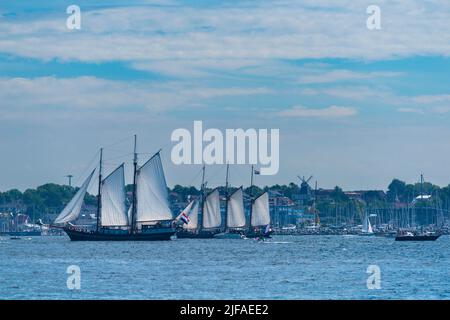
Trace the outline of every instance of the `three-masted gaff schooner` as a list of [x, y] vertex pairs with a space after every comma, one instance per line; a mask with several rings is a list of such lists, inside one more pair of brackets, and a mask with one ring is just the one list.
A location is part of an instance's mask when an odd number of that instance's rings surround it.
[[205, 166], [202, 169], [202, 175], [201, 194], [200, 205], [197, 200], [191, 201], [188, 205], [177, 218], [183, 218], [183, 214], [187, 216], [189, 220], [183, 220], [185, 223], [177, 231], [177, 238], [212, 238], [220, 232], [221, 222], [220, 196], [218, 188], [216, 188], [209, 192], [206, 196], [204, 191], [205, 187], [204, 176], [205, 178]]
[[133, 161], [134, 167], [132, 203], [127, 211], [126, 202], [124, 168], [124, 164], [121, 165], [104, 179], [102, 179], [102, 148], [100, 154], [97, 219], [95, 229], [88, 230], [80, 228], [70, 223], [77, 219], [80, 213], [86, 193], [95, 170], [89, 175], [73, 198], [66, 206], [54, 222], [54, 226], [61, 227], [65, 231], [72, 241], [137, 241], [168, 240], [175, 232], [172, 213], [169, 205], [166, 181], [159, 151], [155, 154], [143, 165], [138, 167], [135, 135], [134, 146], [134, 157]]

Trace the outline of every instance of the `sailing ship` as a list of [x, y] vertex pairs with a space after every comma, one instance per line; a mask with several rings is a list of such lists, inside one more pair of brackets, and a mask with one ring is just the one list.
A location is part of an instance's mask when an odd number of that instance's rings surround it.
[[362, 228], [360, 235], [365, 236], [373, 236], [374, 234], [372, 226], [370, 221], [369, 216], [366, 211], [364, 216]]
[[[212, 238], [220, 232], [221, 222], [220, 196], [218, 188], [211, 190], [205, 197], [204, 193], [205, 185], [204, 179], [205, 175], [205, 166], [203, 166], [202, 171], [201, 198], [199, 206], [197, 202], [191, 202], [185, 210], [181, 213], [179, 217], [184, 213], [187, 214], [190, 220], [180, 228], [179, 227], [176, 233], [178, 238]], [[201, 207], [201, 215], [199, 209]]]
[[137, 137], [134, 135], [134, 153], [133, 166], [134, 164], [132, 202], [128, 210], [126, 210], [125, 180], [124, 173], [124, 163], [102, 180], [102, 161], [103, 149], [100, 149], [100, 156], [98, 192], [98, 204], [95, 229], [81, 228], [71, 223], [78, 218], [89, 186], [96, 169], [92, 171], [75, 195], [54, 221], [53, 227], [62, 228], [72, 241], [136, 241], [169, 240], [175, 232], [172, 213], [169, 206], [167, 186], [159, 150], [142, 166], [138, 167], [138, 162], [136, 148]]

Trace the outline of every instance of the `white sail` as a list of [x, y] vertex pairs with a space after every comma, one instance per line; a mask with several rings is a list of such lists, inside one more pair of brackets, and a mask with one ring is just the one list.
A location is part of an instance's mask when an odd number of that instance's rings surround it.
[[367, 233], [369, 234], [373, 233], [373, 231], [369, 218], [367, 214], [365, 214], [364, 218], [362, 231], [363, 233]]
[[265, 226], [270, 224], [270, 217], [269, 200], [269, 196], [267, 192], [265, 192], [255, 199], [252, 205], [251, 227], [252, 226], [254, 227], [259, 226]]
[[184, 208], [178, 216], [174, 219], [175, 221], [176, 222], [180, 220], [182, 215], [184, 214], [188, 216], [189, 216], [189, 214], [194, 204], [195, 200], [191, 200], [193, 201], [190, 201], [188, 205]]
[[203, 228], [216, 228], [220, 227], [221, 223], [220, 200], [219, 193], [218, 189], [213, 190], [205, 199], [203, 209]]
[[199, 206], [199, 202], [196, 200], [190, 203], [194, 203], [193, 204], [188, 213], [188, 216], [190, 220], [188, 223], [183, 225], [183, 228], [186, 229], [197, 229], [198, 225], [198, 220]]
[[228, 200], [227, 215], [227, 228], [235, 228], [244, 227], [246, 223], [243, 196], [243, 191], [241, 187], [230, 196]]
[[169, 206], [167, 186], [161, 161], [160, 154], [158, 153], [153, 157], [137, 171], [137, 203], [136, 222], [149, 222], [154, 221], [169, 220], [173, 219], [172, 213]]
[[131, 204], [128, 209], [127, 213], [127, 217], [128, 225], [130, 225], [131, 227], [132, 223], [132, 215], [133, 205]]
[[128, 226], [128, 220], [125, 203], [125, 189], [124, 166], [123, 164], [102, 181], [101, 196], [101, 226]]
[[75, 195], [58, 216], [53, 223], [58, 224], [62, 224], [73, 221], [77, 219], [81, 211], [82, 206], [84, 201], [84, 198], [95, 170], [88, 176], [88, 177], [84, 182], [80, 188]]

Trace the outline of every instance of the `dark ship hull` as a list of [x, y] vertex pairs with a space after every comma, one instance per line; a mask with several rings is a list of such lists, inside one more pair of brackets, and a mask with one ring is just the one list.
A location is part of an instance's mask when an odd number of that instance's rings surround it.
[[177, 238], [183, 239], [181, 238], [198, 239], [207, 239], [214, 238], [215, 235], [219, 233], [219, 231], [213, 230], [207, 230], [193, 231], [179, 230], [176, 232]]
[[215, 235], [215, 238], [220, 239], [241, 239], [245, 237], [245, 231], [243, 230], [229, 230], [231, 231], [222, 232]]
[[437, 240], [440, 236], [441, 235], [424, 235], [406, 236], [401, 235], [395, 237], [395, 241], [433, 241]]
[[260, 232], [250, 231], [246, 233], [245, 232], [245, 237], [248, 238], [271, 238], [271, 233], [273, 232], [267, 232], [269, 233]]
[[175, 234], [175, 229], [171, 228], [162, 228], [148, 229], [142, 232], [133, 233], [125, 232], [118, 233], [101, 231], [84, 231], [68, 228], [63, 229], [69, 237], [71, 241], [157, 241], [170, 240], [171, 236]]

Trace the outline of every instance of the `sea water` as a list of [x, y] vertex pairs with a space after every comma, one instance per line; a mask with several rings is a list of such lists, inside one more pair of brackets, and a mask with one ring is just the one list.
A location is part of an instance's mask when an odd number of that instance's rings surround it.
[[[160, 242], [72, 242], [65, 236], [22, 237], [19, 241], [4, 237], [0, 239], [0, 299], [450, 299], [450, 236], [443, 236], [434, 242], [395, 242], [393, 238], [348, 236], [315, 236], [276, 236], [262, 243], [252, 239], [178, 239]], [[73, 270], [79, 270], [78, 289], [72, 285]], [[368, 278], [377, 276], [378, 286], [368, 285]], [[374, 275], [371, 270], [379, 270], [379, 274]]]

